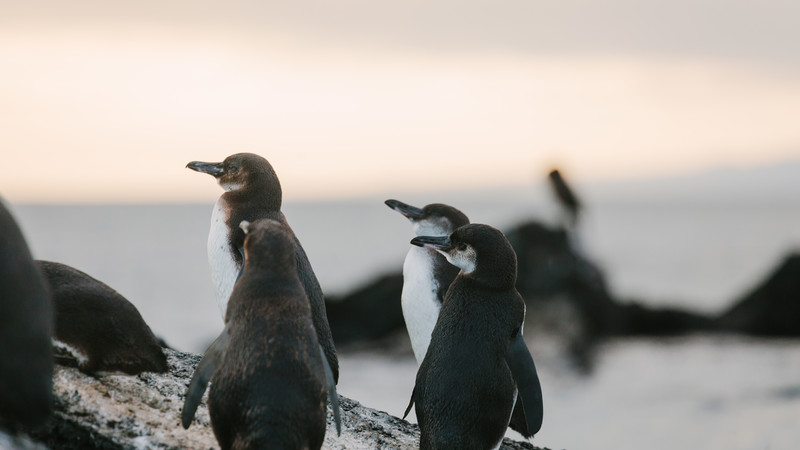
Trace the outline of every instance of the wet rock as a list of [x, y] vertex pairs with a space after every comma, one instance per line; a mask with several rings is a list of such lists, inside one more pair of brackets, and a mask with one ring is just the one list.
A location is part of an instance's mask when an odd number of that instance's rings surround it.
[[[167, 350], [169, 372], [163, 374], [143, 373], [136, 376], [114, 375], [94, 377], [69, 367], [57, 366], [54, 377], [55, 415], [43, 429], [29, 432], [32, 437], [52, 449], [80, 450], [107, 449], [217, 449], [218, 445], [213, 435], [205, 402], [201, 403], [191, 427], [185, 431], [180, 425], [180, 414], [183, 403], [183, 396], [194, 369], [201, 358], [197, 355]], [[383, 412], [371, 409], [344, 397], [340, 397], [342, 413], [342, 436], [337, 436], [330, 416], [323, 449], [417, 449], [419, 440], [419, 430], [417, 426]], [[532, 444], [505, 439], [503, 449], [537, 449]]]

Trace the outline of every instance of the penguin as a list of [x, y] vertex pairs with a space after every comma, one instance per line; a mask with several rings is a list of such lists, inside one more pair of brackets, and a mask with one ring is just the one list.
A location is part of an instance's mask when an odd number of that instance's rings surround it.
[[432, 335], [430, 345], [416, 376], [416, 382], [406, 414], [414, 404], [421, 432], [420, 449], [496, 449], [500, 446], [517, 400], [522, 403], [528, 431], [533, 435], [541, 428], [543, 413], [541, 387], [533, 360], [522, 337], [522, 330], [525, 314], [525, 303], [515, 288], [517, 273], [515, 252], [501, 231], [487, 225], [471, 224], [460, 227], [448, 236], [417, 236], [410, 243], [438, 251], [460, 271], [448, 290]]
[[50, 294], [45, 281], [37, 269], [22, 233], [12, 215], [0, 200], [0, 427], [15, 433], [21, 427], [35, 427], [43, 424], [51, 414], [53, 405], [52, 383], [53, 359], [51, 347], [53, 316]]
[[[449, 263], [443, 255], [431, 248], [411, 246], [403, 264], [403, 286], [401, 296], [401, 304], [407, 329], [417, 364], [421, 364], [429, 345], [432, 333], [440, 312], [442, 302], [449, 287], [459, 271], [457, 267]], [[418, 236], [447, 236], [458, 227], [469, 224], [469, 218], [456, 208], [445, 204], [430, 204], [421, 209], [396, 200], [385, 200], [386, 205], [400, 213], [411, 221], [415, 232]], [[524, 413], [520, 406], [516, 405], [509, 426], [527, 439], [533, 435], [528, 431]]]
[[[406, 326], [417, 363], [421, 364], [429, 345], [432, 331], [437, 320], [444, 296], [451, 283], [458, 273], [459, 269], [448, 263], [445, 257], [438, 252], [430, 248], [411, 246], [406, 256], [403, 266], [403, 285], [401, 297], [401, 304]], [[445, 204], [430, 204], [421, 209], [390, 198], [385, 204], [405, 217], [411, 222], [416, 236], [447, 236], [458, 227], [469, 223], [468, 217], [456, 208]]]
[[36, 264], [51, 289], [55, 316], [54, 346], [58, 354], [67, 354], [56, 358], [59, 363], [76, 366], [83, 372], [93, 374], [104, 372], [121, 372], [131, 375], [147, 372], [163, 373], [168, 370], [167, 359], [158, 340], [133, 304], [112, 288], [83, 272], [65, 264], [37, 259]]
[[294, 449], [320, 449], [326, 429], [326, 391], [329, 396], [338, 433], [341, 428], [338, 403], [333, 376], [317, 337], [307, 296], [300, 279], [297, 264], [296, 238], [285, 223], [270, 219], [260, 219], [252, 223], [242, 222], [241, 227], [247, 235], [244, 244], [245, 260], [242, 273], [233, 290], [228, 305], [224, 330], [209, 348], [194, 373], [186, 394], [182, 415], [182, 427], [189, 427], [209, 380], [213, 378], [208, 398], [208, 407], [213, 431], [222, 450], [271, 448]]
[[236, 280], [243, 266], [243, 258], [241, 250], [245, 237], [238, 225], [243, 221], [254, 221], [261, 218], [269, 218], [284, 224], [295, 243], [298, 274], [311, 306], [312, 318], [319, 342], [323, 349], [336, 381], [338, 382], [338, 361], [327, 317], [324, 298], [319, 282], [301, 244], [289, 226], [281, 210], [282, 192], [278, 177], [269, 162], [261, 156], [249, 153], [239, 153], [227, 157], [222, 163], [212, 163], [195, 161], [187, 164], [186, 168], [213, 176], [225, 192], [217, 200], [212, 214], [207, 246], [209, 263], [220, 311], [224, 320], [227, 309], [227, 303]]

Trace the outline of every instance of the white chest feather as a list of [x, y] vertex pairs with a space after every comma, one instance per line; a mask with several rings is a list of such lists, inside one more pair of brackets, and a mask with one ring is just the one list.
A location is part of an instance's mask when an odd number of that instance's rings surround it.
[[221, 197], [216, 203], [212, 214], [207, 245], [208, 258], [210, 267], [212, 280], [221, 314], [224, 320], [228, 301], [240, 269], [232, 255], [229, 240], [229, 230], [226, 223], [227, 217], [227, 211], [223, 200]]
[[431, 335], [437, 320], [441, 306], [436, 296], [437, 294], [438, 284], [434, 278], [432, 257], [428, 250], [417, 247], [412, 247], [407, 254], [403, 268], [404, 279], [401, 302], [404, 318], [416, 360], [420, 365], [430, 344]]

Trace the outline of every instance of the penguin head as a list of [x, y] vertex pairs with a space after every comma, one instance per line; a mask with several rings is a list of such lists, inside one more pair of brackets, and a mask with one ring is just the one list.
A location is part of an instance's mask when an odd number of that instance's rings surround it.
[[254, 187], [259, 189], [263, 189], [273, 194], [277, 193], [279, 199], [281, 194], [281, 186], [276, 174], [268, 161], [264, 158], [258, 155], [250, 153], [238, 153], [228, 156], [223, 162], [213, 163], [194, 161], [187, 164], [187, 168], [214, 176], [225, 191], [234, 191], [244, 188]]
[[296, 271], [296, 249], [293, 235], [287, 226], [275, 220], [269, 219], [260, 219], [252, 222], [242, 221], [239, 227], [245, 232], [244, 251], [245, 265], [261, 267], [269, 267], [271, 271], [279, 270]]
[[468, 217], [456, 208], [445, 204], [436, 203], [427, 205], [423, 208], [418, 208], [404, 203], [397, 200], [390, 199], [385, 201], [386, 205], [398, 212], [410, 220], [415, 232], [419, 236], [447, 236], [455, 229], [469, 223]]
[[448, 236], [419, 236], [411, 240], [411, 244], [423, 247], [431, 248], [444, 255], [448, 262], [461, 269], [464, 275], [478, 280], [488, 285], [505, 288], [514, 286], [516, 282], [517, 270], [516, 254], [508, 241], [502, 232], [490, 226], [481, 224], [470, 224], [459, 227]]

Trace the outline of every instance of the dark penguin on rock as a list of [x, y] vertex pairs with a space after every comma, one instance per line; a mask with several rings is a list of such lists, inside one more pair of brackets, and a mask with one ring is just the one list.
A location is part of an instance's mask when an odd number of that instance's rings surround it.
[[228, 304], [225, 329], [209, 348], [196, 369], [187, 391], [182, 414], [182, 426], [188, 429], [209, 379], [213, 378], [208, 399], [209, 412], [214, 433], [222, 449], [320, 449], [326, 429], [326, 391], [330, 396], [338, 432], [340, 428], [338, 402], [332, 373], [317, 339], [307, 296], [298, 274], [294, 235], [285, 224], [269, 219], [261, 219], [253, 223], [241, 222], [247, 236], [244, 245], [245, 261], [242, 273], [234, 288]]
[[21, 231], [10, 213], [0, 200], [0, 427], [13, 431], [22, 426], [28, 427], [41, 425], [50, 415], [53, 403], [52, 386], [53, 361], [51, 345], [52, 325], [52, 307], [49, 293], [45, 282], [35, 265]]
[[[416, 360], [420, 364], [424, 358], [445, 294], [451, 283], [458, 273], [459, 269], [447, 262], [445, 257], [431, 248], [412, 246], [407, 253], [403, 267], [403, 286], [401, 300], [403, 315]], [[386, 205], [409, 219], [417, 236], [447, 236], [458, 227], [469, 223], [467, 216], [454, 207], [443, 204], [430, 204], [421, 209], [396, 200], [385, 200]]]
[[432, 248], [443, 254], [449, 262], [462, 269], [448, 290], [425, 357], [417, 373], [416, 382], [406, 415], [414, 403], [421, 434], [420, 449], [491, 449], [499, 447], [517, 401], [522, 403], [528, 432], [533, 435], [540, 429], [543, 415], [541, 387], [533, 361], [522, 337], [522, 330], [525, 314], [525, 305], [515, 286], [517, 273], [515, 252], [501, 231], [486, 225], [472, 224], [458, 228], [448, 237], [434, 237], [420, 236], [413, 239], [412, 244]]
[[64, 264], [46, 261], [35, 261], [50, 287], [55, 313], [55, 332], [54, 341], [59, 363], [74, 364], [83, 372], [90, 373], [119, 371], [131, 375], [147, 372], [166, 372], [168, 368], [166, 357], [159, 342], [134, 305], [112, 288], [83, 272]]
[[187, 168], [214, 176], [225, 191], [216, 202], [212, 216], [207, 248], [212, 277], [220, 310], [224, 319], [227, 309], [227, 303], [243, 264], [242, 248], [245, 236], [239, 225], [243, 220], [252, 222], [261, 218], [268, 218], [279, 222], [285, 226], [295, 243], [298, 276], [307, 295], [318, 340], [324, 351], [335, 378], [338, 382], [338, 361], [327, 317], [323, 293], [306, 254], [298, 239], [291, 230], [281, 210], [282, 196], [281, 185], [275, 172], [267, 160], [260, 156], [249, 153], [240, 153], [229, 156], [222, 163], [190, 162]]

